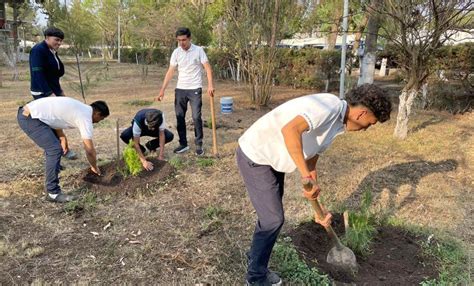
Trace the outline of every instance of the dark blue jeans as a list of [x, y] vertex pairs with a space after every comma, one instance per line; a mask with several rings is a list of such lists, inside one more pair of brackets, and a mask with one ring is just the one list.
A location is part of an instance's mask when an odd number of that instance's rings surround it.
[[279, 172], [267, 165], [260, 165], [253, 162], [238, 147], [236, 153], [237, 163], [249, 195], [251, 202], [257, 213], [257, 221], [250, 250], [248, 253], [248, 260], [247, 281], [252, 282], [264, 280], [268, 270], [268, 265], [272, 250], [282, 226], [284, 222], [284, 213], [282, 201], [284, 190], [284, 181], [285, 173]]
[[[148, 132], [143, 132], [143, 129], [140, 137], [145, 136], [146, 136], [157, 138], [151, 140], [146, 143], [147, 147], [151, 150], [156, 150], [159, 146], [159, 130], [158, 128]], [[123, 131], [120, 136], [120, 137], [124, 143], [128, 144], [129, 142], [133, 137], [133, 126], [131, 126]], [[166, 129], [164, 130], [165, 136], [165, 145], [173, 140], [174, 136], [172, 132]], [[144, 153], [146, 149], [140, 143], [140, 148]]]
[[185, 116], [187, 111], [187, 105], [189, 101], [191, 107], [192, 113], [192, 118], [194, 123], [195, 143], [198, 146], [202, 146], [203, 140], [203, 127], [201, 111], [202, 105], [202, 87], [197, 89], [188, 90], [180, 89], [175, 89], [175, 110], [177, 121], [177, 129], [179, 137], [179, 141], [180, 145], [184, 146], [188, 145], [187, 141]]
[[18, 123], [22, 130], [40, 147], [44, 150], [45, 158], [45, 186], [48, 193], [55, 194], [62, 192], [59, 185], [59, 179], [58, 175], [60, 170], [60, 162], [63, 151], [59, 140], [54, 130], [44, 123], [37, 119], [32, 119], [31, 116], [25, 117], [22, 113], [24, 108], [20, 107], [17, 116]]

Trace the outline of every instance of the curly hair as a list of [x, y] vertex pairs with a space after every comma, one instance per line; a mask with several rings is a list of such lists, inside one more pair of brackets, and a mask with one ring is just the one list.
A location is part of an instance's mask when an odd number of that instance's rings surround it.
[[379, 87], [373, 84], [364, 84], [355, 88], [354, 88], [347, 93], [346, 98], [347, 103], [353, 106], [361, 105], [367, 107], [375, 116], [379, 122], [384, 122], [390, 119], [390, 114], [392, 109], [392, 105], [390, 100], [386, 92]]

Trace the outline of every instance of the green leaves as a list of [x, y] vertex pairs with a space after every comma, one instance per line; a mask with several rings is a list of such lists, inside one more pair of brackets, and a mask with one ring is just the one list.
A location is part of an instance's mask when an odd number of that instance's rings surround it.
[[131, 139], [129, 143], [125, 148], [123, 153], [123, 157], [126, 165], [129, 172], [132, 176], [137, 176], [143, 169], [143, 167], [140, 160], [136, 150], [135, 151], [133, 139], [132, 141]]

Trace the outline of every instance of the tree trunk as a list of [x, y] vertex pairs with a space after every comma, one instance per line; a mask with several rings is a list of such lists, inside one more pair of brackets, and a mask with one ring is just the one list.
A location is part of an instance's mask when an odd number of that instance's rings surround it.
[[271, 36], [270, 47], [273, 48], [275, 47], [276, 43], [278, 21], [279, 7], [279, 0], [275, 0], [273, 17], [272, 20], [272, 29]]
[[399, 107], [396, 126], [394, 132], [394, 137], [401, 139], [406, 139], [408, 132], [408, 123], [415, 97], [419, 91], [418, 89], [414, 89], [406, 90], [404, 89], [401, 94], [399, 98]]
[[[373, 79], [374, 75], [376, 58], [377, 46], [378, 31], [380, 27], [380, 22], [377, 13], [371, 13], [369, 17], [368, 24], [367, 33], [365, 43], [365, 49], [361, 64], [360, 65], [360, 76], [358, 82], [358, 86], [366, 83], [373, 83]], [[373, 0], [370, 9], [377, 11], [378, 7], [380, 7], [380, 0]]]

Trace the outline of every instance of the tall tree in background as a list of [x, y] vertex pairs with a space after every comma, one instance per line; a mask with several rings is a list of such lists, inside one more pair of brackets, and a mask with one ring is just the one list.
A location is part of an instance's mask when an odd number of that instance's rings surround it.
[[367, 30], [365, 38], [365, 47], [364, 51], [360, 65], [360, 74], [358, 82], [358, 86], [367, 83], [371, 84], [373, 81], [375, 69], [377, 46], [378, 33], [379, 31], [381, 21], [380, 14], [375, 11], [379, 11], [382, 4], [383, 4], [383, 0], [371, 0], [366, 9], [366, 13], [368, 14], [368, 19]]
[[399, 107], [396, 126], [394, 132], [395, 137], [403, 139], [407, 137], [408, 131], [408, 124], [414, 100], [428, 77], [433, 71], [435, 55], [445, 42], [457, 32], [471, 25], [473, 20], [472, 13], [474, 5], [473, 1], [435, 0], [426, 1], [398, 0], [385, 0], [377, 12], [382, 17], [387, 19], [381, 27], [383, 34], [394, 47], [398, 57], [397, 61], [403, 71], [403, 75], [406, 83], [399, 97]]

